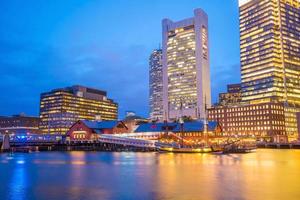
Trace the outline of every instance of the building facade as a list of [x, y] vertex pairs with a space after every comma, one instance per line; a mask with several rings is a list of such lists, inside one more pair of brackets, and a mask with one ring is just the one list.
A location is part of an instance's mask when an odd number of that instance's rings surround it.
[[219, 106], [212, 108], [208, 109], [208, 119], [215, 120], [219, 122], [225, 135], [232, 136], [236, 135], [241, 136], [249, 136], [268, 137], [274, 135], [285, 135], [285, 131], [284, 108], [282, 104], [272, 103], [264, 103], [262, 104], [256, 104], [258, 105], [251, 104], [231, 106]]
[[[297, 121], [297, 112], [300, 112], [300, 19], [300, 4], [299, 0], [239, 0], [240, 12], [240, 40], [241, 62], [242, 101], [253, 106], [266, 102], [273, 103], [279, 103], [283, 111], [282, 115], [284, 120], [279, 123], [284, 124], [284, 132], [290, 140], [294, 140], [294, 135], [298, 132]], [[272, 135], [277, 134], [275, 130], [271, 130]], [[270, 112], [277, 112], [275, 110]]]
[[67, 133], [67, 137], [68, 136], [70, 141], [81, 141], [79, 142], [86, 141], [93, 141], [97, 140], [100, 134], [117, 134], [128, 133], [128, 129], [125, 124], [121, 121], [112, 120], [110, 121], [96, 121], [84, 120], [80, 120], [71, 126]]
[[251, 104], [241, 104], [222, 106], [216, 106], [208, 109], [208, 119], [218, 121], [223, 130], [223, 134], [229, 136], [243, 136], [250, 137], [252, 136], [261, 139], [269, 141], [274, 141], [274, 138], [278, 138], [278, 136], [282, 136], [282, 141], [287, 141], [288, 138], [291, 141], [296, 140], [298, 136], [297, 121], [297, 116], [295, 111], [290, 109], [290, 107], [286, 107], [284, 103], [267, 102], [269, 103]]
[[[183, 124], [177, 123], [167, 123], [163, 122], [155, 123], [144, 123], [139, 125], [135, 131], [135, 133], [143, 133], [145, 139], [150, 139], [158, 140], [162, 142], [171, 143], [174, 141], [179, 142], [183, 141], [186, 144], [190, 145], [201, 144], [205, 143], [204, 139], [205, 141], [209, 136], [209, 144], [214, 143], [214, 139], [223, 137], [221, 128], [216, 121], [209, 121], [207, 125], [207, 131], [205, 134], [205, 126], [203, 121], [193, 121], [189, 122], [184, 122]], [[147, 133], [157, 133], [156, 138], [148, 135]], [[164, 133], [168, 132], [168, 134]]]
[[40, 132], [39, 127], [40, 119], [39, 117], [27, 116], [23, 114], [19, 114], [21, 115], [5, 116], [0, 116], [0, 134], [39, 134]]
[[300, 19], [300, 5], [299, 0], [240, 0], [240, 40], [241, 62], [242, 98], [244, 102], [256, 103], [276, 101], [281, 102], [285, 102], [293, 107], [300, 107]]
[[193, 118], [203, 118], [205, 114], [205, 107], [211, 105], [210, 76], [208, 32], [208, 16], [202, 9], [196, 9], [194, 12], [194, 17], [175, 22], [165, 18], [162, 22], [162, 36], [163, 46], [162, 50], [163, 54], [163, 104], [165, 118], [170, 119], [175, 119], [181, 116], [189, 116]]
[[296, 114], [297, 122], [298, 136], [298, 141], [300, 141], [300, 112], [299, 112], [297, 113]]
[[150, 118], [153, 120], [162, 120], [163, 118], [163, 80], [162, 59], [162, 51], [161, 49], [157, 49], [152, 52], [150, 57], [149, 60], [149, 100], [150, 114]]
[[73, 86], [71, 87], [57, 89], [41, 94], [40, 101], [40, 129], [42, 133], [59, 134], [65, 134], [74, 123], [79, 120], [116, 120], [118, 116], [118, 104], [112, 100], [107, 98], [107, 92], [91, 88], [80, 86]]
[[225, 93], [220, 93], [219, 96], [219, 105], [228, 105], [237, 104], [241, 102], [242, 101], [241, 94], [241, 84], [230, 84], [228, 85], [227, 86], [227, 92]]

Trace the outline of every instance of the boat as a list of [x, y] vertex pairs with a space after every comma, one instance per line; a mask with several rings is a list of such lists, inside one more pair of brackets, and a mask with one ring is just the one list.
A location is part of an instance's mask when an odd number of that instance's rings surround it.
[[237, 154], [250, 153], [255, 151], [256, 149], [256, 147], [238, 146], [232, 145], [231, 147], [227, 148], [226, 147], [223, 151], [223, 154]]
[[158, 151], [158, 152], [162, 152], [179, 153], [210, 153], [212, 152], [212, 148], [207, 146], [199, 147], [197, 147], [183, 146], [175, 142], [170, 144], [171, 143], [166, 143], [156, 142], [155, 144]]
[[258, 146], [249, 144], [244, 144], [240, 143], [240, 140], [236, 140], [236, 141], [229, 142], [223, 145], [223, 147], [219, 149], [216, 149], [212, 148], [214, 154], [241, 154], [255, 152]]
[[158, 148], [159, 152], [163, 152], [178, 153], [211, 153], [212, 151], [213, 150], [209, 147], [197, 148], [181, 147], [160, 147]]

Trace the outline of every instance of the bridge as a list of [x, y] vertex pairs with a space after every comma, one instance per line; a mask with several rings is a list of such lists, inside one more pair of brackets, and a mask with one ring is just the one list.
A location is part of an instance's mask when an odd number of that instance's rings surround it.
[[100, 134], [98, 141], [104, 143], [117, 144], [121, 145], [139, 147], [152, 148], [156, 148], [155, 143], [157, 141], [153, 140], [138, 139], [137, 140], [133, 134], [132, 137], [128, 137], [128, 135], [116, 135], [102, 134], [101, 136]]
[[[13, 149], [17, 148], [22, 149], [26, 148], [32, 151], [44, 150], [48, 151], [53, 150], [83, 150], [106, 151], [123, 151], [121, 150], [130, 151], [151, 151], [155, 150], [155, 140], [149, 140], [149, 138], [158, 138], [158, 134], [147, 134], [144, 138], [146, 137], [148, 139], [142, 139], [143, 137], [141, 133], [136, 134], [121, 134], [117, 135], [105, 134], [101, 134], [96, 140], [90, 141], [67, 141], [65, 137], [61, 135], [49, 135], [51, 134], [41, 135], [36, 134], [34, 135], [12, 135], [9, 140], [10, 145]], [[0, 135], [0, 147], [3, 139]]]
[[[49, 145], [54, 144], [63, 143], [63, 136], [61, 135], [54, 135], [48, 134], [44, 135], [38, 134], [32, 134], [28, 135], [11, 135], [10, 138], [10, 145], [13, 146], [25, 146], [44, 145]], [[1, 138], [2, 140], [2, 137], [0, 137]], [[1, 143], [1, 140], [0, 141]]]

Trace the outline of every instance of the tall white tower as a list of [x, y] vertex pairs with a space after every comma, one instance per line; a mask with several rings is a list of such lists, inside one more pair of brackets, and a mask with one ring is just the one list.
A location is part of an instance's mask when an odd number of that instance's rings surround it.
[[201, 9], [196, 9], [194, 12], [194, 17], [175, 22], [165, 18], [162, 22], [162, 40], [163, 44], [162, 48], [163, 52], [163, 104], [165, 118], [170, 119], [175, 119], [181, 116], [188, 116], [194, 118], [205, 118], [205, 108], [206, 106], [210, 107], [211, 103], [210, 73], [209, 56], [208, 31], [208, 15]]

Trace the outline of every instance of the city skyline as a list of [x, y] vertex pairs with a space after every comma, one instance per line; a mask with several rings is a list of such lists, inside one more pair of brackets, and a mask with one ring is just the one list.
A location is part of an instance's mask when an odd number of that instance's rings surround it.
[[[1, 103], [5, 105], [0, 111], [1, 115], [9, 115], [24, 112], [30, 115], [38, 115], [38, 102], [40, 93], [54, 88], [77, 84], [108, 91], [110, 95], [120, 106], [119, 112], [122, 117], [126, 110], [134, 110], [139, 115], [148, 116], [148, 58], [151, 51], [161, 43], [161, 19], [168, 18], [178, 20], [191, 17], [191, 11], [197, 8], [202, 8], [209, 16], [211, 60], [211, 76], [219, 79], [211, 78], [213, 103], [217, 101], [218, 93], [226, 90], [226, 84], [240, 81], [239, 52], [238, 10], [238, 2], [202, 1], [198, 2], [190, 1], [184, 4], [175, 1], [170, 2], [133, 2], [126, 7], [131, 14], [121, 18], [113, 15], [124, 7], [124, 3], [118, 1], [98, 3], [78, 0], [71, 3], [63, 3], [61, 10], [56, 8], [58, 3], [39, 3], [31, 8], [16, 1], [6, 2], [1, 7], [3, 11], [0, 17], [1, 24], [9, 24], [1, 33], [0, 37], [3, 44], [1, 49], [2, 55], [0, 60], [4, 70], [1, 76], [3, 83], [3, 87], [7, 92], [7, 96], [1, 99]], [[19, 13], [19, 17], [12, 17], [13, 10], [19, 6], [24, 6], [23, 11]], [[104, 12], [105, 8], [114, 5], [115, 9], [114, 13]], [[40, 12], [50, 10], [54, 13], [47, 17]], [[126, 36], [116, 31], [118, 27], [126, 30]], [[13, 94], [17, 94], [20, 98], [13, 99]], [[119, 89], [121, 83], [127, 90]], [[137, 19], [138, 15], [143, 13], [142, 19]], [[63, 13], [64, 8], [68, 8], [69, 12]], [[170, 9], [164, 9], [168, 3]], [[102, 17], [97, 13], [101, 10]], [[146, 77], [141, 80], [136, 77]], [[110, 31], [113, 35], [106, 35]], [[119, 77], [111, 81], [114, 76]], [[111, 20], [105, 20], [101, 18], [108, 18]], [[28, 19], [31, 23], [27, 24]]]
[[264, 200], [299, 199], [300, 131], [300, 0], [153, 0], [149, 1], [133, 0], [67, 0], [35, 1], [8, 0], [0, 2], [0, 75], [2, 95], [0, 99], [0, 183], [0, 199], [90, 200], [149, 199], [153, 200], [176, 199], [205, 199], [214, 200], [247, 199]]

